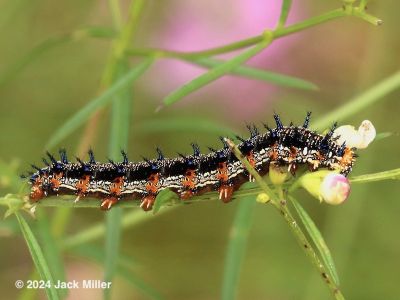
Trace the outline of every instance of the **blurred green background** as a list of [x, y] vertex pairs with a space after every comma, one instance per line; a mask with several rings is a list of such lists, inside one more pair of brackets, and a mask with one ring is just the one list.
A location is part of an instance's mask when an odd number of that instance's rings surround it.
[[[155, 114], [155, 109], [167, 94], [203, 71], [182, 62], [160, 61], [133, 86], [132, 119], [128, 151], [131, 159], [140, 160], [140, 155], [155, 157], [155, 146], [160, 146], [168, 156], [190, 152], [190, 142], [197, 141], [205, 151], [206, 146], [219, 147], [218, 132], [196, 125], [201, 121], [213, 122], [244, 135], [246, 122], [272, 122], [272, 112], [280, 113], [284, 122], [301, 122], [307, 110], [312, 110], [314, 118], [321, 117], [398, 70], [400, 66], [399, 1], [371, 1], [368, 11], [384, 20], [384, 26], [376, 27], [355, 18], [343, 18], [317, 26], [278, 41], [257, 58], [251, 61], [250, 65], [302, 78], [318, 85], [319, 91], [305, 91], [274, 86], [264, 82], [240, 78], [224, 78]], [[27, 58], [28, 64], [16, 66], [32, 49], [48, 39], [62, 36], [88, 26], [112, 27], [112, 22], [106, 1], [0, 0], [0, 160], [12, 166], [17, 174], [27, 171], [31, 162], [39, 164], [50, 136], [71, 116], [99, 93], [99, 84], [110, 50], [109, 39], [83, 38], [61, 43], [45, 52]], [[122, 234], [121, 252], [132, 260], [135, 274], [167, 299], [217, 299], [220, 295], [225, 252], [237, 201], [227, 205], [217, 202], [208, 202], [180, 207], [134, 227], [125, 229]], [[400, 186], [395, 180], [353, 186], [351, 196], [345, 204], [337, 207], [320, 204], [305, 193], [299, 193], [298, 197], [322, 232], [331, 250], [338, 269], [342, 291], [350, 299], [399, 299], [400, 241], [398, 237], [400, 205], [399, 201]], [[199, 50], [259, 34], [263, 28], [277, 21], [280, 6], [272, 1], [222, 1], [217, 5], [212, 1], [146, 1], [138, 29], [134, 47], [141, 48], [151, 46], [179, 50]], [[271, 206], [257, 204], [238, 289], [238, 299], [328, 299], [329, 292], [300, 249], [285, 223]], [[395, 132], [393, 136], [375, 142], [360, 154], [352, 175], [366, 174], [399, 167], [399, 89], [342, 123], [358, 126], [363, 119], [371, 119], [378, 132]], [[5, 300], [16, 298], [21, 292], [14, 287], [15, 279], [28, 279], [33, 269], [30, 255], [12, 217], [1, 223], [0, 289]], [[64, 258], [68, 279], [103, 279], [102, 265], [68, 253]], [[341, 6], [339, 1], [304, 0], [295, 4], [288, 24]], [[66, 234], [73, 234], [104, 219], [104, 212], [93, 209], [75, 209]], [[103, 113], [96, 140], [92, 146], [99, 160], [106, 160], [109, 135], [109, 110]], [[113, 281], [113, 298], [118, 299], [149, 299], [118, 275]], [[192, 120], [178, 130], [151, 126], [155, 120], [176, 120], [181, 118]], [[68, 149], [71, 156], [76, 153], [83, 127], [58, 145]], [[70, 290], [69, 298], [100, 296], [101, 290]], [[1, 195], [11, 191], [6, 179], [0, 182]], [[124, 13], [130, 1], [121, 1]], [[100, 239], [95, 242], [102, 247], [104, 240]], [[263, 10], [268, 19], [262, 20]], [[47, 208], [50, 216], [55, 210]]]

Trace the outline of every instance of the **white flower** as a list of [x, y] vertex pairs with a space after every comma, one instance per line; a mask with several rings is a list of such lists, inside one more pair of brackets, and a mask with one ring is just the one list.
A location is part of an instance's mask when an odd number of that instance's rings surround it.
[[334, 132], [334, 137], [340, 136], [336, 143], [341, 145], [344, 141], [347, 147], [354, 147], [358, 149], [364, 149], [375, 139], [376, 135], [376, 131], [372, 123], [368, 120], [364, 120], [359, 127], [357, 131], [354, 126], [348, 125], [341, 126], [337, 128]]

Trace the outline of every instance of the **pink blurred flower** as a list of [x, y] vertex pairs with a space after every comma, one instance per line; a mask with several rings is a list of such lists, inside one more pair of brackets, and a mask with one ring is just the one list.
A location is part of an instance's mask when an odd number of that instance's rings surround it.
[[[224, 0], [220, 1], [206, 0], [201, 1], [195, 0], [176, 1], [168, 13], [168, 17], [156, 36], [151, 46], [180, 51], [195, 51], [215, 47], [260, 34], [267, 28], [273, 29], [276, 25], [280, 15], [281, 1], [271, 0]], [[275, 89], [272, 85], [242, 78], [229, 76], [220, 79], [199, 91], [187, 97], [201, 101], [200, 97], [210, 95], [229, 106], [229, 114], [234, 114], [243, 118], [249, 118], [265, 106], [265, 101], [271, 101]], [[152, 90], [160, 100], [170, 92], [204, 72], [204, 69], [176, 60], [163, 60], [158, 63], [146, 77], [154, 80], [156, 89]], [[284, 52], [293, 40], [292, 36], [275, 42], [266, 50], [250, 61], [250, 65], [263, 69], [275, 69], [284, 70], [287, 66], [282, 67]], [[299, 8], [294, 1], [288, 23], [292, 23], [299, 14]], [[226, 54], [223, 58], [230, 58]]]

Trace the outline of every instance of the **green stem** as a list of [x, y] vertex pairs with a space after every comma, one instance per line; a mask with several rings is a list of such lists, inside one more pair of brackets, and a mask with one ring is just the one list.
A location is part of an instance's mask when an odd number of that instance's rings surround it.
[[119, 32], [122, 27], [122, 20], [120, 7], [119, 0], [110, 0], [108, 1], [109, 5], [108, 5], [110, 9], [113, 22], [115, 29]]
[[359, 5], [359, 9], [363, 11], [366, 9], [367, 4], [368, 0], [361, 0]]
[[285, 220], [289, 226], [300, 246], [315, 267], [330, 290], [335, 299], [345, 299], [339, 288], [335, 283], [327, 271], [326, 267], [322, 263], [317, 254], [315, 250], [307, 239], [305, 235], [298, 225], [288, 208], [286, 200], [281, 199], [278, 204], [272, 201], [276, 209], [280, 211]]
[[358, 8], [354, 8], [353, 13], [353, 15], [360, 18], [373, 25], [378, 26], [383, 24], [383, 21], [380, 19], [372, 15], [366, 13]]
[[340, 8], [340, 9], [333, 10], [318, 16], [313, 17], [304, 21], [288, 26], [284, 28], [279, 28], [274, 31], [274, 36], [275, 38], [279, 38], [296, 32], [301, 31], [307, 28], [312, 27], [330, 20], [342, 17], [347, 16], [347, 15], [344, 10]]
[[[113, 50], [103, 78], [103, 86], [108, 87], [117, 79], [125, 74], [129, 69], [129, 64], [124, 54], [132, 40], [138, 23], [140, 13], [143, 7], [144, 0], [131, 1], [127, 23], [122, 27], [118, 37], [113, 44]], [[109, 154], [113, 159], [117, 158], [120, 149], [127, 149], [128, 139], [128, 133], [130, 118], [130, 112], [131, 96], [128, 89], [127, 89], [116, 95], [112, 105]], [[121, 207], [118, 207], [106, 215], [105, 248], [104, 275], [104, 281], [112, 281], [116, 271], [121, 232], [121, 221], [123, 212]], [[104, 289], [104, 299], [110, 299], [111, 295], [110, 289]], [[119, 8], [119, 3], [114, 0], [109, 3], [114, 4]], [[118, 23], [114, 25], [118, 28]]]
[[[263, 36], [262, 34], [239, 41], [218, 47], [199, 51], [189, 52], [184, 52], [152, 48], [136, 49], [130, 49], [125, 53], [129, 55], [144, 56], [153, 55], [159, 57], [169, 57], [183, 59], [190, 59], [213, 56], [231, 52], [255, 45], [263, 40]], [[370, 16], [367, 18], [365, 13], [363, 13], [358, 10], [354, 9], [349, 12], [341, 8], [340, 9], [336, 9], [323, 14], [286, 27], [279, 27], [271, 32], [272, 34], [272, 40], [286, 36], [334, 19], [351, 15], [361, 18], [370, 22], [370, 18], [374, 18], [378, 20], [377, 18]]]
[[322, 277], [335, 299], [345, 299], [339, 288], [334, 282], [323, 263], [320, 260], [315, 250], [309, 242], [289, 210], [281, 187], [279, 187], [277, 192], [272, 191], [267, 184], [258, 173], [250, 164], [238, 148], [232, 141], [225, 139], [235, 156], [240, 160], [247, 170], [254, 178], [264, 192], [270, 197], [271, 201], [270, 201], [281, 214], [284, 218], [302, 249], [306, 255]]
[[[99, 209], [100, 203], [98, 199], [92, 198], [85, 198], [85, 201], [74, 202], [75, 196], [67, 197], [50, 197], [35, 204], [39, 207], [63, 207], [86, 208], [94, 208]], [[400, 168], [386, 171], [370, 174], [361, 175], [350, 178], [350, 183], [368, 183], [373, 181], [392, 180], [400, 180]], [[247, 196], [255, 196], [259, 194], [267, 188], [269, 191], [268, 196], [273, 193], [270, 185], [269, 185], [263, 180], [261, 184], [264, 186], [264, 190], [259, 187], [247, 187], [234, 192], [233, 199], [240, 199]], [[193, 203], [209, 201], [217, 201], [219, 198], [215, 192], [210, 192], [205, 194], [186, 199], [184, 203], [167, 203], [163, 206], [180, 206], [189, 203]], [[135, 208], [139, 207], [140, 203], [139, 201], [131, 200], [122, 200], [117, 205], [126, 208]], [[296, 180], [294, 183], [285, 184], [283, 187], [285, 189], [290, 188], [290, 191], [293, 191], [299, 187]]]
[[372, 105], [375, 102], [379, 100], [386, 95], [400, 87], [400, 70], [380, 82], [372, 87], [366, 90], [359, 95], [351, 99], [345, 104], [332, 111], [321, 119], [312, 124], [316, 129], [322, 129], [326, 128], [331, 125], [331, 123], [339, 119], [341, 121], [354, 114], [354, 113]]
[[102, 80], [102, 84], [103, 88], [109, 87], [115, 78], [117, 70], [119, 66], [119, 62], [124, 58], [124, 55], [133, 38], [137, 25], [139, 18], [139, 14], [143, 6], [144, 2], [143, 0], [138, 0], [132, 2], [130, 7], [128, 19], [126, 25], [122, 28], [120, 33], [117, 39], [113, 42], [112, 51], [105, 69]]
[[249, 234], [251, 229], [252, 219], [256, 203], [253, 197], [247, 197], [242, 199], [238, 205], [235, 217], [230, 231], [228, 244], [226, 252], [224, 267], [222, 288], [221, 293], [221, 300], [231, 300], [236, 298], [239, 283], [241, 267], [245, 256]]

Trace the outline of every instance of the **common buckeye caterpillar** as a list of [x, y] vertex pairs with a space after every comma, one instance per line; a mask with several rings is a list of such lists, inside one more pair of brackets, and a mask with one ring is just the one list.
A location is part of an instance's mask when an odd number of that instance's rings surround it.
[[[214, 190], [219, 192], [219, 198], [224, 202], [229, 202], [234, 191], [251, 178], [241, 162], [235, 157], [223, 139], [224, 147], [218, 150], [213, 149], [207, 154], [201, 154], [198, 145], [193, 143], [193, 154], [187, 156], [181, 155], [176, 158], [165, 158], [160, 149], [157, 148], [158, 158], [139, 162], [129, 162], [126, 152], [122, 151], [123, 161], [119, 162], [110, 161], [106, 163], [100, 163], [96, 161], [92, 150], [89, 151], [89, 161], [83, 161], [77, 157], [77, 163], [69, 161], [65, 150], [60, 150], [60, 160], [55, 159], [53, 155], [47, 152], [50, 162], [43, 158], [46, 166], [42, 168], [32, 165], [36, 172], [31, 174], [29, 180], [31, 185], [30, 200], [36, 202], [45, 197], [56, 195], [77, 195], [77, 200], [87, 197], [101, 198], [101, 208], [107, 210], [122, 199], [140, 199], [142, 208], [146, 211], [151, 209], [157, 195], [161, 190], [169, 188], [177, 194], [182, 200]], [[309, 111], [302, 126], [283, 126], [278, 114], [274, 114], [276, 128], [272, 129], [265, 125], [266, 132], [261, 134], [255, 126], [248, 126], [251, 136], [247, 139], [238, 138], [242, 141], [237, 146], [253, 167], [263, 176], [268, 172], [270, 164], [275, 164], [279, 166], [287, 166], [289, 172], [294, 175], [299, 165], [306, 164], [311, 172], [321, 168], [336, 169], [346, 177], [352, 169], [356, 155], [353, 148], [347, 147], [345, 141], [342, 145], [337, 143], [338, 137], [332, 137], [337, 123], [324, 136], [308, 129], [311, 114]]]

